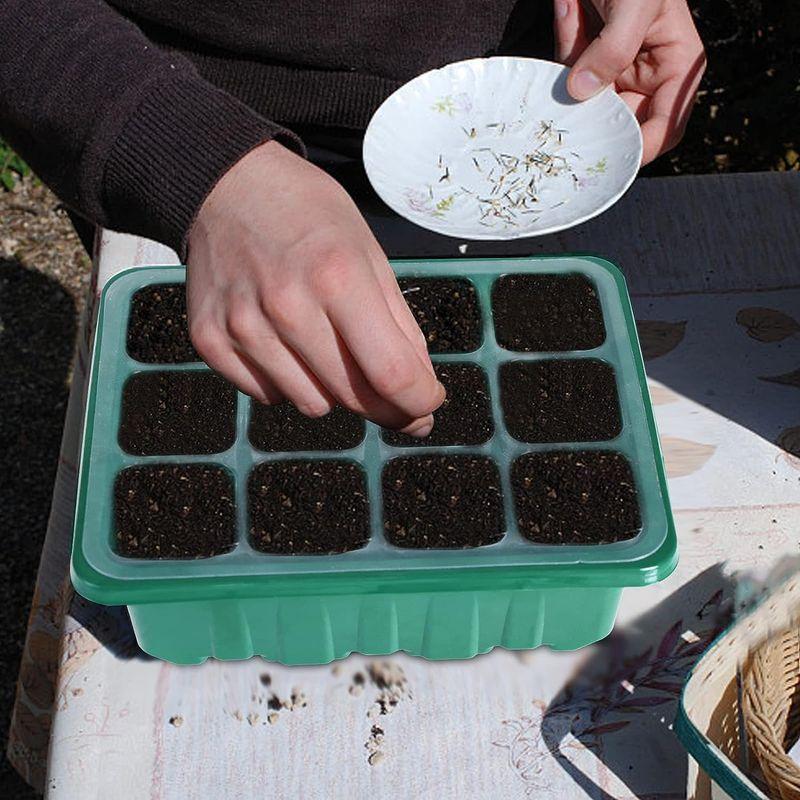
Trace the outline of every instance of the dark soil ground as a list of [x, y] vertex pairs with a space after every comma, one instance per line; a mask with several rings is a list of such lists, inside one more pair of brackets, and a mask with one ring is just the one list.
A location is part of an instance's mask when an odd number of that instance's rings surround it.
[[[10, 192], [0, 192], [0, 375], [0, 449], [5, 456], [0, 466], [0, 527], [4, 532], [6, 548], [0, 564], [0, 704], [0, 744], [3, 750], [31, 596], [49, 511], [67, 395], [74, 338], [89, 276], [88, 262], [78, 240], [54, 196], [28, 178]], [[644, 169], [644, 176], [800, 169], [800, 4], [783, 0], [692, 0], [690, 4], [707, 49], [709, 65], [695, 110], [682, 143], [672, 152]], [[4, 759], [0, 758], [0, 795], [21, 800], [37, 796], [26, 787]]]
[[645, 168], [643, 176], [800, 169], [800, 4], [783, 0], [691, 0], [690, 5], [707, 50], [708, 66], [694, 111], [683, 140], [675, 150]]

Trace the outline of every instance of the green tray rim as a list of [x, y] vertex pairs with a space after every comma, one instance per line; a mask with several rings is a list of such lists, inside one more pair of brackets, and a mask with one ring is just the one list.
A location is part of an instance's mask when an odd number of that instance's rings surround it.
[[[102, 329], [106, 294], [115, 283], [131, 273], [146, 270], [173, 270], [185, 275], [186, 265], [158, 265], [136, 266], [121, 271], [108, 280], [102, 291], [94, 331], [95, 336], [83, 423], [83, 438], [79, 465], [78, 496], [74, 523], [70, 574], [74, 588], [85, 598], [106, 605], [128, 605], [157, 602], [185, 602], [240, 598], [290, 596], [376, 594], [387, 592], [457, 592], [559, 588], [566, 586], [620, 587], [649, 585], [664, 579], [674, 571], [678, 563], [677, 538], [669, 498], [667, 480], [632, 307], [623, 272], [612, 262], [596, 255], [561, 253], [552, 255], [485, 257], [479, 259], [488, 263], [518, 259], [539, 261], [573, 259], [592, 263], [608, 272], [613, 278], [620, 298], [645, 411], [667, 523], [666, 537], [658, 548], [646, 556], [621, 563], [591, 564], [538, 564], [519, 566], [483, 566], [462, 570], [434, 569], [394, 569], [286, 575], [196, 576], [189, 580], [182, 578], [152, 578], [120, 579], [103, 574], [89, 564], [83, 551], [83, 520], [87, 499], [88, 462], [93, 432], [89, 422], [94, 410], [98, 377], [96, 367], [101, 347], [97, 334]], [[464, 258], [408, 258], [391, 260], [392, 264], [402, 265], [424, 262], [455, 265], [465, 262]]]

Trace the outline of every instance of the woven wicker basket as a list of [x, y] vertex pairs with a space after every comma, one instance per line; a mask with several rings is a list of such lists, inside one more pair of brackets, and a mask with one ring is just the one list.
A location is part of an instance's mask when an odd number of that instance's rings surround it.
[[800, 737], [800, 627], [794, 625], [771, 637], [754, 650], [745, 666], [743, 677], [742, 711], [751, 754], [757, 760], [771, 794], [777, 800], [800, 800], [800, 767], [785, 752]]

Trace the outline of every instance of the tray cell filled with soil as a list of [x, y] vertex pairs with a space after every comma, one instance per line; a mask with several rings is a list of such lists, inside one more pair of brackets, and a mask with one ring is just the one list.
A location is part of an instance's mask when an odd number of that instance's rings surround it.
[[528, 443], [545, 443], [603, 441], [613, 439], [623, 430], [614, 370], [608, 363], [594, 359], [516, 361], [504, 363], [499, 370], [501, 402], [506, 428], [514, 438]]
[[363, 441], [366, 429], [363, 418], [337, 405], [331, 412], [321, 418], [310, 418], [300, 413], [295, 406], [287, 402], [267, 406], [252, 400], [249, 433], [249, 439], [253, 446], [265, 452], [332, 451], [339, 451], [354, 448]]
[[132, 297], [127, 332], [127, 351], [132, 358], [141, 362], [171, 364], [201, 361], [190, 340], [184, 284], [159, 284], [142, 287]]
[[465, 279], [423, 278], [401, 278], [398, 282], [404, 297], [424, 335], [430, 354], [464, 353], [476, 350], [482, 342], [482, 320], [478, 298], [473, 284]]
[[512, 464], [511, 479], [518, 525], [521, 534], [532, 542], [548, 544], [599, 545], [631, 539], [639, 533], [642, 525], [637, 492], [630, 464], [624, 456], [616, 452], [596, 451], [556, 451], [522, 455]]
[[121, 417], [118, 438], [122, 450], [135, 455], [203, 455], [223, 452], [233, 445], [236, 434], [236, 392], [233, 386], [215, 374], [203, 371], [155, 371], [135, 374], [126, 381], [122, 392]]
[[229, 552], [237, 542], [233, 480], [226, 470], [216, 466], [199, 464], [185, 465], [161, 464], [126, 468], [117, 475], [114, 487], [115, 548], [118, 554], [129, 558], [146, 559], [190, 559], [207, 558]]
[[282, 460], [260, 464], [251, 471], [248, 482], [250, 540], [253, 548], [265, 553], [282, 554], [313, 554], [318, 555], [342, 553], [364, 547], [370, 539], [369, 506], [364, 472], [356, 463], [343, 460]]
[[497, 343], [505, 349], [524, 352], [571, 351], [593, 349], [603, 344], [606, 334], [601, 305], [595, 285], [586, 277], [578, 274], [556, 275], [515, 274], [502, 276], [494, 284], [492, 294], [492, 307]]
[[438, 378], [445, 388], [447, 395], [443, 404], [434, 414], [434, 428], [426, 438], [416, 438], [395, 431], [383, 430], [382, 437], [387, 444], [397, 447], [425, 446], [478, 445], [490, 440], [494, 429], [489, 391], [485, 372], [478, 365], [466, 363], [440, 363], [433, 366]]
[[497, 464], [487, 457], [470, 455], [432, 456], [394, 458], [384, 467], [382, 478], [384, 529], [386, 539], [396, 547], [417, 549], [458, 548], [472, 548], [495, 543], [503, 537], [505, 524], [500, 476]]

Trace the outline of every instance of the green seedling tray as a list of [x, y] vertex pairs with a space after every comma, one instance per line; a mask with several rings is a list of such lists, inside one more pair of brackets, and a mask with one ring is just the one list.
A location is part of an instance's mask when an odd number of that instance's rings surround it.
[[[604, 637], [612, 628], [623, 587], [646, 585], [665, 578], [676, 566], [677, 550], [664, 470], [633, 316], [623, 276], [615, 266], [601, 258], [578, 256], [516, 259], [465, 259], [394, 262], [399, 277], [467, 278], [474, 283], [481, 308], [484, 341], [474, 352], [433, 356], [434, 361], [476, 362], [487, 372], [496, 432], [486, 444], [474, 447], [391, 447], [382, 440], [379, 427], [369, 423], [363, 443], [349, 451], [264, 454], [248, 442], [249, 398], [238, 394], [236, 442], [228, 451], [211, 456], [132, 456], [117, 444], [122, 387], [133, 373], [150, 370], [207, 370], [206, 364], [145, 364], [132, 360], [125, 348], [131, 296], [144, 285], [183, 282], [186, 271], [175, 267], [134, 268], [115, 276], [104, 289], [97, 323], [84, 430], [72, 560], [72, 581], [80, 595], [106, 605], [127, 605], [140, 647], [154, 656], [177, 663], [199, 663], [210, 657], [239, 660], [255, 655], [288, 664], [325, 663], [352, 653], [385, 654], [400, 650], [434, 659], [467, 658], [499, 646], [520, 650], [546, 644], [557, 649], [575, 649]], [[197, 463], [222, 465], [234, 478], [239, 542], [231, 553], [198, 560], [144, 560], [121, 557], [114, 550], [113, 484], [117, 473], [128, 466], [157, 463]], [[509, 474], [510, 463], [523, 452], [594, 449], [619, 451], [630, 461], [638, 491], [643, 529], [634, 539], [603, 545], [547, 545], [530, 543], [517, 530]], [[362, 549], [335, 555], [269, 555], [253, 549], [248, 540], [246, 481], [254, 464], [285, 458], [349, 459], [361, 465], [367, 477], [372, 539]], [[501, 473], [506, 535], [496, 544], [464, 550], [416, 550], [395, 548], [384, 539], [380, 479], [383, 465], [394, 456], [480, 453], [493, 457]], [[508, 435], [499, 403], [498, 366], [508, 360], [591, 357], [609, 362], [615, 369], [623, 429], [613, 441], [563, 444], [524, 444]], [[581, 352], [515, 353], [497, 346], [491, 314], [491, 288], [498, 276], [512, 273], [583, 274], [594, 283], [601, 303], [607, 335], [602, 346]]]

